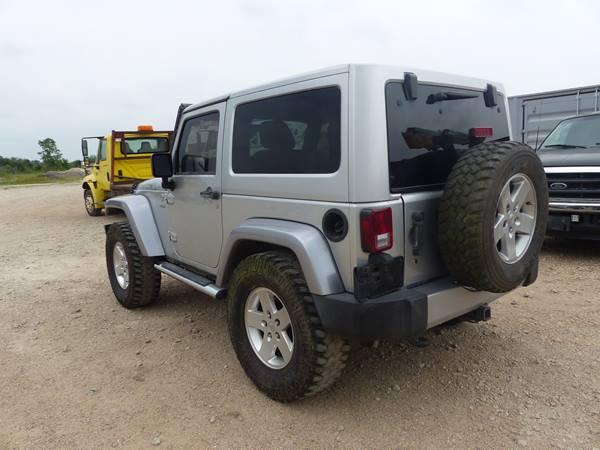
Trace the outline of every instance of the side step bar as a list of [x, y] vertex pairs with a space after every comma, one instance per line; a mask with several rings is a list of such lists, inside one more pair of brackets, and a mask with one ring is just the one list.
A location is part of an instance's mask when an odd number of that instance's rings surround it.
[[155, 264], [154, 268], [167, 275], [182, 282], [203, 293], [213, 298], [220, 299], [224, 298], [226, 295], [226, 289], [221, 288], [213, 284], [211, 280], [174, 264], [168, 262], [164, 262], [159, 264]]

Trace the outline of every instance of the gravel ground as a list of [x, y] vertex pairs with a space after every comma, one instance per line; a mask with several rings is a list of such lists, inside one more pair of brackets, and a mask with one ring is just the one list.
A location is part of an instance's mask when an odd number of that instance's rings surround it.
[[228, 341], [225, 304], [205, 298], [184, 285], [163, 278], [162, 301], [146, 310], [129, 311], [117, 306], [105, 274], [103, 225], [115, 220], [115, 216], [91, 218], [85, 212], [78, 184], [0, 189], [0, 448], [204, 448], [208, 447], [445, 448], [600, 448], [600, 243], [548, 242], [543, 252], [540, 277], [535, 285], [517, 290], [494, 304], [492, 321], [478, 324], [463, 324], [427, 334], [432, 344], [424, 349], [400, 343], [383, 343], [376, 348], [355, 347], [347, 372], [330, 391], [308, 400], [288, 405], [277, 404], [258, 393], [242, 372]]

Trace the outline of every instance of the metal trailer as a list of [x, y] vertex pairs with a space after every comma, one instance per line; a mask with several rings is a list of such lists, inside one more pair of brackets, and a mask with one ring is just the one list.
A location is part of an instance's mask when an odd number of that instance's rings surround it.
[[545, 92], [509, 97], [509, 104], [510, 116], [513, 139], [527, 144], [534, 148], [538, 147], [544, 139], [560, 121], [566, 118], [600, 111], [600, 85]]

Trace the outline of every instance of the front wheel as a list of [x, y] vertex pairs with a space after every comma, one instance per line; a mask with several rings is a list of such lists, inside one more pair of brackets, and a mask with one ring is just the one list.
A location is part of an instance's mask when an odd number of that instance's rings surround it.
[[84, 203], [86, 211], [90, 216], [97, 216], [101, 215], [101, 208], [96, 208], [92, 192], [90, 189], [85, 189], [84, 192]]
[[155, 302], [159, 295], [161, 279], [161, 273], [154, 268], [154, 262], [151, 258], [143, 256], [128, 222], [112, 223], [108, 230], [106, 244], [106, 260], [109, 279], [115, 296], [121, 305], [129, 309], [145, 306]]
[[323, 329], [302, 273], [295, 258], [288, 253], [272, 251], [253, 255], [242, 261], [233, 274], [228, 291], [228, 320], [230, 336], [236, 354], [245, 372], [259, 389], [274, 400], [287, 402], [315, 394], [329, 387], [341, 374], [350, 348], [342, 338], [328, 334]]

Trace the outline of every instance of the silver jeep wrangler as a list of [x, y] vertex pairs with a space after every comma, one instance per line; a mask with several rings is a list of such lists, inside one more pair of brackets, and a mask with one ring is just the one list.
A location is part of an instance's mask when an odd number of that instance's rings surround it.
[[109, 278], [116, 298], [126, 309], [152, 304], [158, 297], [163, 273], [211, 297], [227, 299], [230, 339], [243, 369], [261, 391], [277, 401], [289, 401], [317, 393], [331, 385], [342, 372], [351, 342], [411, 338], [455, 318], [489, 319], [489, 303], [518, 286], [531, 283], [537, 278], [537, 263], [547, 222], [547, 187], [543, 166], [530, 147], [510, 141], [507, 101], [500, 84], [439, 73], [375, 65], [343, 65], [235, 93], [185, 108], [178, 117], [173, 153], [153, 155], [154, 179], [139, 183], [133, 194], [108, 200], [106, 206], [124, 211], [128, 221], [107, 226], [106, 256]]

